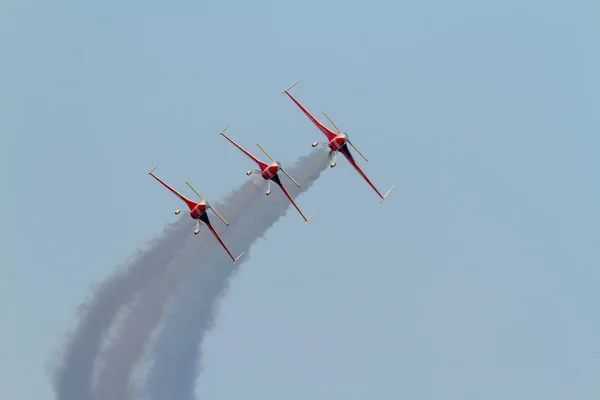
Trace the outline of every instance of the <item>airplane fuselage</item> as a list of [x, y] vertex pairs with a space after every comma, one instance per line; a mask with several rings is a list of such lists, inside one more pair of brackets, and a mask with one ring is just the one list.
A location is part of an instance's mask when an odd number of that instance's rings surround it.
[[276, 175], [280, 168], [279, 164], [277, 163], [272, 163], [264, 169], [261, 173], [262, 178], [266, 180], [270, 179], [274, 176]]
[[329, 148], [333, 151], [337, 151], [345, 145], [346, 143], [347, 138], [345, 134], [340, 134], [336, 136], [331, 140], [330, 140], [328, 144]]
[[190, 209], [190, 217], [193, 219], [200, 219], [200, 218], [206, 211], [206, 205], [204, 204], [199, 204], [194, 207]]

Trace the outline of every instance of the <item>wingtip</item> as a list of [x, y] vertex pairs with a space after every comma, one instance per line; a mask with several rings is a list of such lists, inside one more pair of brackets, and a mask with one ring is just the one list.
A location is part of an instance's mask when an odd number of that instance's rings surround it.
[[316, 213], [315, 211], [314, 213], [309, 216], [306, 220], [305, 223], [307, 224], [311, 219], [312, 218], [313, 218]]
[[152, 175], [153, 171], [158, 167], [158, 164], [148, 172], [150, 173], [148, 174]]
[[243, 252], [239, 254], [237, 258], [234, 259], [233, 264], [237, 264], [236, 263], [245, 252], [244, 250]]
[[299, 83], [301, 82], [300, 80], [298, 81], [292, 85], [282, 92], [280, 93], [282, 94], [286, 93]]
[[224, 129], [219, 132], [219, 134], [224, 136], [224, 133], [228, 128], [231, 124], [230, 122]]
[[381, 200], [380, 203], [382, 203], [387, 197], [394, 188], [396, 185], [395, 183], [386, 193]]

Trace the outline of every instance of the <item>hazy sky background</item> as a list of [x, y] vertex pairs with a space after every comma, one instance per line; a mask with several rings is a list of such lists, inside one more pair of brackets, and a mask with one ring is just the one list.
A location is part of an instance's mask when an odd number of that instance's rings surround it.
[[596, 1], [411, 2], [283, 1], [122, 1], [84, 2], [11, 0], [0, 3], [0, 91], [2, 268], [1, 272], [0, 399], [53, 399], [47, 371], [76, 320], [76, 309], [96, 284], [172, 220], [179, 202], [146, 174], [158, 162], [161, 177], [186, 192], [184, 178], [215, 202], [246, 179], [249, 161], [217, 133], [231, 122], [230, 136], [254, 152], [257, 140], [285, 166], [311, 150], [310, 143], [325, 138], [281, 91], [301, 78], [293, 93], [314, 114], [326, 111], [370, 160], [362, 166], [382, 192], [394, 183], [398, 185], [383, 204], [342, 158], [298, 201], [305, 212], [318, 212], [307, 226], [292, 212], [254, 250], [224, 299], [216, 326], [205, 344], [204, 371], [198, 382], [203, 398], [326, 399], [597, 399], [600, 395], [600, 322], [598, 316], [600, 268], [600, 195], [598, 150], [600, 146], [600, 3]]

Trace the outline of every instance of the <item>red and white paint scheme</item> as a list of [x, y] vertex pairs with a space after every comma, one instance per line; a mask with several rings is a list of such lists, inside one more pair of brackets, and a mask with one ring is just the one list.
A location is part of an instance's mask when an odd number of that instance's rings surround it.
[[337, 155], [338, 151], [342, 153], [350, 163], [377, 194], [381, 199], [380, 203], [387, 197], [395, 185], [392, 186], [385, 195], [382, 195], [365, 174], [355, 161], [347, 146], [348, 144], [353, 147], [360, 156], [366, 161], [368, 161], [364, 155], [358, 150], [350, 140], [347, 134], [341, 131], [326, 113], [323, 112], [324, 115], [334, 127], [336, 129], [337, 133], [327, 127], [319, 121], [300, 103], [289, 93], [289, 90], [300, 82], [297, 82], [281, 93], [285, 93], [303, 112], [313, 123], [327, 138], [328, 142], [313, 142], [312, 147], [318, 146], [319, 144], [328, 146], [334, 155], [334, 159], [330, 166], [332, 168], [336, 166]]
[[[152, 173], [157, 168], [155, 167], [148, 173], [178, 197], [185, 202], [189, 209], [189, 211], [183, 211], [185, 213], [188, 213], [192, 219], [196, 220], [196, 228], [193, 234], [199, 234], [200, 221], [204, 222], [215, 237], [230, 257], [234, 264], [242, 256], [243, 252], [235, 259], [229, 250], [222, 240], [220, 236], [216, 231], [210, 222], [206, 211], [210, 209], [229, 227], [229, 223], [213, 208], [207, 202], [191, 185], [187, 180], [185, 182], [201, 200], [201, 202], [197, 203], [185, 197]], [[177, 216], [182, 211], [178, 209], [174, 212]]]
[[248, 170], [247, 175], [249, 176], [254, 173], [261, 175], [262, 178], [267, 181], [267, 188], [266, 195], [270, 195], [271, 191], [270, 184], [271, 181], [275, 182], [281, 189], [285, 195], [300, 214], [306, 223], [316, 214], [314, 212], [310, 217], [306, 218], [283, 185], [282, 184], [278, 175], [278, 171], [284, 173], [297, 187], [301, 187], [282, 167], [280, 163], [273, 159], [261, 145], [257, 142], [256, 144], [272, 162], [268, 164], [260, 160], [230, 138], [224, 133], [230, 125], [227, 125], [227, 127], [219, 133], [245, 154], [257, 164], [260, 170]]

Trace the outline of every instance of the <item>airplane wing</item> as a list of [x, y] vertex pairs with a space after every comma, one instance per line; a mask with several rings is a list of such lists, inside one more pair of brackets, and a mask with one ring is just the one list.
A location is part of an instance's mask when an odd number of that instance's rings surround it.
[[148, 173], [169, 190], [178, 197], [186, 203], [191, 210], [199, 204], [188, 199], [170, 186], [162, 180], [152, 173], [157, 168], [155, 167]]
[[288, 95], [288, 96], [303, 112], [313, 123], [328, 139], [330, 141], [338, 135], [335, 133], [316, 119], [309, 111], [290, 94], [289, 91], [290, 87], [283, 92]]
[[308, 222], [315, 214], [314, 212], [310, 217], [306, 218], [292, 198], [285, 188], [282, 184], [277, 174], [270, 178], [274, 182], [279, 186], [285, 195], [300, 214], [305, 221], [306, 222]]
[[371, 187], [378, 195], [382, 201], [388, 196], [391, 191], [395, 186], [394, 184], [383, 197], [381, 194], [371, 181], [368, 178], [362, 170], [358, 165], [354, 159], [347, 146], [345, 145], [339, 150], [362, 177]]
[[236, 262], [241, 256], [244, 252], [243, 252], [236, 258], [233, 256], [225, 244], [222, 240], [220, 236], [214, 228], [205, 213], [204, 215], [202, 215], [206, 218], [201, 218], [202, 220], [207, 226], [211, 232], [215, 237], [217, 240], [225, 250], [232, 260], [235, 265]]
[[261, 170], [261, 171], [268, 167], [268, 164], [265, 163], [257, 158], [234, 141], [226, 135], [225, 135], [224, 131], [219, 133], [244, 153], [258, 165]]

